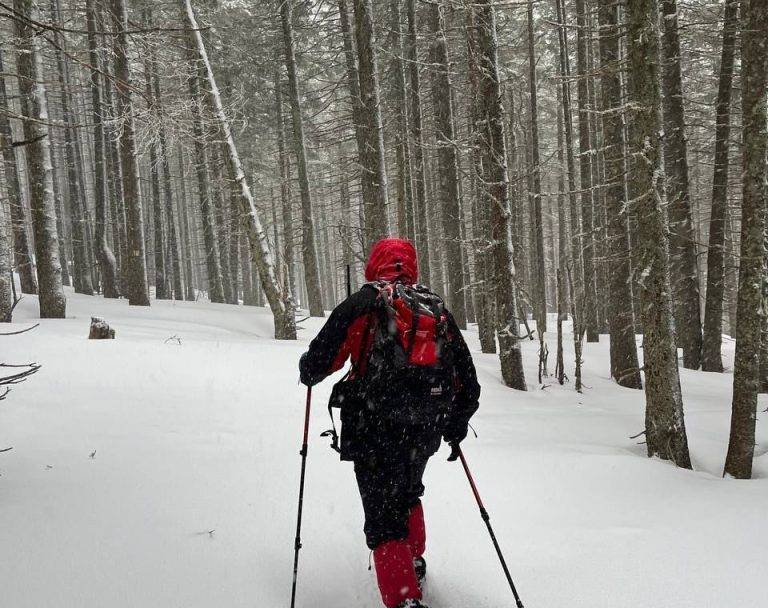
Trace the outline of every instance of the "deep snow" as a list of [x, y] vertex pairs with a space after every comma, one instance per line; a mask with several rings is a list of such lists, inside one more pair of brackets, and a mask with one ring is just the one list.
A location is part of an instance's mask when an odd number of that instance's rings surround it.
[[[304, 390], [297, 382], [296, 360], [321, 323], [305, 321], [298, 343], [272, 341], [271, 319], [266, 310], [204, 303], [153, 302], [150, 309], [69, 293], [67, 320], [43, 320], [36, 330], [16, 337], [0, 337], [3, 362], [41, 362], [42, 370], [0, 404], [0, 448], [15, 447], [0, 456], [0, 604], [3, 608], [80, 607], [152, 608], [287, 607], [289, 602]], [[481, 408], [474, 421], [480, 439], [466, 441], [465, 450], [527, 608], [752, 608], [765, 605], [768, 576], [766, 507], [768, 498], [768, 425], [759, 414], [754, 481], [721, 479], [727, 443], [732, 375], [682, 371], [687, 426], [695, 473], [645, 457], [644, 446], [628, 438], [643, 429], [643, 393], [617, 387], [608, 377], [608, 340], [585, 346], [585, 394], [552, 382], [543, 390], [535, 384], [536, 342], [523, 343], [529, 391], [522, 394], [502, 387], [496, 357], [480, 354], [474, 328], [467, 332], [483, 388]], [[362, 534], [362, 514], [350, 464], [340, 462], [318, 433], [329, 427], [325, 405], [331, 384], [328, 380], [315, 390], [297, 604], [303, 608], [372, 608], [380, 605]], [[425, 501], [430, 577], [426, 601], [433, 608], [497, 608], [514, 605], [459, 465], [445, 463], [445, 448], [429, 463]], [[90, 315], [103, 316], [118, 331], [115, 341], [87, 341]], [[17, 311], [12, 329], [37, 321], [36, 298], [26, 296]], [[572, 344], [566, 343], [567, 371], [572, 371]], [[732, 360], [733, 342], [726, 339], [727, 363]]]

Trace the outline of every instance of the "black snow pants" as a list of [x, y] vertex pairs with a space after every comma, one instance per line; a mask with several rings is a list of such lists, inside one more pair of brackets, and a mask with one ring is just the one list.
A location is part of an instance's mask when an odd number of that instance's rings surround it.
[[408, 519], [411, 508], [418, 503], [425, 490], [422, 479], [428, 460], [438, 450], [441, 436], [431, 433], [427, 436], [421, 435], [420, 441], [412, 443], [407, 441], [405, 445], [400, 442], [387, 451], [376, 450], [354, 460], [354, 468], [365, 515], [364, 530], [368, 547], [372, 550], [387, 540], [402, 539], [408, 537]]

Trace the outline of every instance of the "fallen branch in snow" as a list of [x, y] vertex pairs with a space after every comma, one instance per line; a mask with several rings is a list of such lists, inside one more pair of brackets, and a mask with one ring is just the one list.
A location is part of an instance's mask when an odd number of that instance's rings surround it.
[[22, 330], [11, 332], [0, 332], [0, 336], [8, 336], [17, 335], [25, 333], [34, 329], [40, 325], [39, 323], [29, 327]]
[[647, 430], [643, 430], [643, 431], [635, 435], [629, 437], [629, 439], [635, 439], [645, 434], [646, 434]]
[[176, 342], [178, 345], [182, 345], [181, 338], [177, 335], [172, 335], [164, 341], [164, 345], [172, 341]]
[[8, 376], [4, 376], [0, 377], [0, 385], [5, 387], [4, 392], [0, 396], [0, 401], [4, 400], [10, 391], [9, 385], [14, 385], [25, 381], [30, 376], [37, 372], [41, 366], [35, 363], [34, 363], [20, 365], [0, 364], [0, 368], [12, 368], [16, 369], [21, 368], [27, 368], [22, 371]]
[[9, 448], [0, 449], [0, 453], [11, 451], [14, 448], [12, 447], [7, 447]]

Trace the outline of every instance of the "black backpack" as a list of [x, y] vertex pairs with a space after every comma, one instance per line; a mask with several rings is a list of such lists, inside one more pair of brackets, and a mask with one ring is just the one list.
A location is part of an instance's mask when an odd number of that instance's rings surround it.
[[362, 344], [363, 357], [368, 352], [364, 375], [350, 380], [349, 374], [334, 386], [329, 404], [329, 410], [333, 422], [332, 408], [337, 407], [341, 410], [342, 434], [340, 444], [334, 427], [323, 434], [333, 437], [332, 447], [341, 453], [342, 459], [354, 459], [356, 453], [375, 446], [379, 435], [389, 432], [420, 433], [439, 437], [453, 400], [454, 369], [449, 341], [448, 316], [442, 299], [424, 286], [382, 281], [367, 284], [379, 291], [372, 321], [375, 325], [371, 344]]

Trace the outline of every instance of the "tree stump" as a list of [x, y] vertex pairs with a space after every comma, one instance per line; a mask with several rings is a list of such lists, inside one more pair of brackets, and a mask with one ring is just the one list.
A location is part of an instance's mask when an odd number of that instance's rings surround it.
[[103, 319], [98, 317], [92, 317], [91, 322], [89, 335], [89, 339], [115, 339], [115, 330], [109, 326], [107, 322]]

